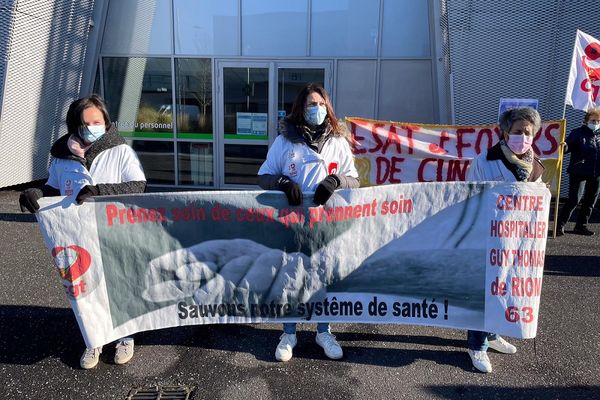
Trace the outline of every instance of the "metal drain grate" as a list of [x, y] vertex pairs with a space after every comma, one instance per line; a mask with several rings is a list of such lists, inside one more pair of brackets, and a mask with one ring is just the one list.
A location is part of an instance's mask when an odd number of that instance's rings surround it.
[[195, 388], [186, 386], [172, 386], [159, 386], [136, 388], [132, 389], [127, 396], [125, 400], [190, 400]]

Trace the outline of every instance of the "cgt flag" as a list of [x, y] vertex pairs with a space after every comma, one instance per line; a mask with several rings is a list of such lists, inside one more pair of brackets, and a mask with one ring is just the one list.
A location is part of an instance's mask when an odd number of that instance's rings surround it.
[[591, 108], [600, 106], [599, 92], [600, 88], [600, 41], [589, 35], [581, 31], [577, 30], [576, 38], [573, 53], [566, 93], [565, 104], [570, 105], [574, 108], [586, 111]]

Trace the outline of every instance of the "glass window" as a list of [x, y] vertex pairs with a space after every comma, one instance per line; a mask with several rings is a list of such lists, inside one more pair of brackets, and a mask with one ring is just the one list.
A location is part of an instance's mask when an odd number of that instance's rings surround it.
[[114, 121], [122, 135], [128, 137], [173, 138], [172, 109], [172, 88], [170, 60], [161, 58], [103, 58], [104, 93], [110, 117]]
[[226, 144], [224, 147], [225, 161], [225, 184], [235, 184], [258, 185], [257, 174], [260, 167], [266, 158], [268, 148], [265, 144], [260, 146], [252, 145]]
[[142, 164], [148, 184], [156, 184], [175, 185], [174, 154], [174, 146], [173, 142], [161, 141], [153, 141], [133, 140], [131, 143], [132, 148], [135, 150]]
[[238, 0], [174, 0], [175, 50], [176, 54], [199, 55], [240, 55], [239, 34], [239, 17]]
[[329, 0], [325, 1], [312, 1], [311, 41], [311, 55], [316, 56], [377, 56], [377, 41], [379, 14], [379, 3], [372, 0]]
[[141, 55], [150, 54], [172, 54], [171, 18], [170, 0], [147, 0], [145, 1], [110, 1], [106, 21], [101, 50], [105, 54]]
[[213, 139], [213, 133], [212, 110], [213, 106], [212, 85], [212, 65], [210, 59], [177, 59], [175, 64], [176, 72], [177, 126], [178, 138], [194, 138]]
[[224, 67], [223, 72], [224, 120], [224, 133], [226, 139], [268, 140], [268, 68], [236, 68]]
[[242, 55], [263, 56], [271, 55], [278, 56], [307, 56], [307, 33], [308, 29], [307, 0], [243, 0], [242, 5]]
[[211, 143], [187, 142], [178, 142], [179, 185], [190, 185], [213, 186], [213, 146]]
[[[381, 64], [379, 95], [379, 108], [378, 119], [397, 121], [410, 121], [422, 123], [432, 123], [436, 121], [434, 109], [434, 98], [431, 60], [383, 60]], [[407, 96], [410, 96], [410, 101], [407, 101]]]
[[325, 72], [323, 68], [279, 68], [278, 73], [278, 103], [277, 107], [278, 113], [278, 117], [280, 118], [290, 113], [294, 100], [301, 89], [308, 83], [317, 83], [324, 86], [324, 79]]
[[429, 18], [429, 1], [402, 0], [384, 1], [383, 27], [382, 38], [382, 56], [427, 57], [430, 55]]
[[337, 65], [338, 69], [338, 73], [336, 97], [336, 113], [338, 117], [345, 117], [350, 116], [368, 118], [374, 118], [376, 77], [376, 60], [339, 60]]

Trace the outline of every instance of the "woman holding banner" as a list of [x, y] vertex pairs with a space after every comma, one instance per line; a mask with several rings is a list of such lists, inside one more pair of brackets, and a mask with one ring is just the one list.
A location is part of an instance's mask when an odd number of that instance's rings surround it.
[[594, 235], [593, 231], [589, 230], [587, 226], [592, 210], [600, 192], [600, 107], [586, 111], [582, 126], [571, 131], [566, 141], [567, 147], [565, 152], [572, 153], [567, 171], [569, 175], [569, 197], [559, 213], [558, 222], [557, 236], [564, 236], [564, 227], [569, 220], [574, 209], [582, 201], [573, 233], [589, 236]]
[[[499, 142], [474, 159], [467, 175], [467, 181], [541, 182], [544, 167], [533, 151], [531, 146], [535, 135], [541, 127], [541, 118], [535, 109], [527, 107], [507, 110], [500, 116], [499, 125], [502, 132], [502, 136]], [[516, 347], [509, 343], [498, 335], [493, 333], [469, 330], [467, 335], [468, 351], [474, 367], [484, 373], [492, 372], [492, 366], [487, 353], [488, 346], [501, 353], [512, 354], [517, 351]]]
[[[303, 191], [314, 191], [313, 204], [324, 205], [336, 189], [359, 187], [358, 175], [348, 140], [349, 134], [344, 124], [337, 120], [328, 94], [322, 86], [310, 83], [306, 85], [298, 94], [292, 106], [291, 113], [280, 121], [279, 134], [269, 150], [267, 156], [258, 173], [260, 187], [266, 190], [279, 190], [284, 192], [291, 206], [301, 205], [303, 198]], [[342, 349], [332, 334], [328, 323], [317, 323], [316, 343], [323, 348], [326, 356], [332, 359], [340, 359], [343, 355]], [[276, 360], [285, 361], [292, 359], [292, 352], [297, 343], [295, 323], [286, 323], [275, 353]]]
[[[91, 196], [136, 193], [144, 192], [146, 185], [146, 178], [136, 154], [120, 135], [111, 122], [104, 102], [97, 94], [74, 101], [69, 107], [66, 118], [68, 134], [58, 139], [51, 148], [52, 161], [49, 168], [49, 177], [43, 188], [31, 188], [22, 192], [19, 199], [21, 210], [35, 213], [39, 208], [38, 200], [45, 196], [74, 196], [74, 200], [78, 205]], [[134, 338], [128, 337], [117, 340], [114, 362], [118, 364], [124, 364], [132, 358], [134, 349]], [[103, 347], [86, 349], [80, 360], [81, 368], [90, 369], [97, 365]]]

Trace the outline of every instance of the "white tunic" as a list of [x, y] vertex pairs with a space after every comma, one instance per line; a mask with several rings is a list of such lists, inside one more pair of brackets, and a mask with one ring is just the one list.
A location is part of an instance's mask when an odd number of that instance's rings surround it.
[[268, 152], [266, 159], [258, 171], [258, 175], [285, 175], [298, 184], [303, 191], [314, 191], [320, 182], [330, 174], [358, 178], [358, 173], [354, 165], [352, 153], [349, 144], [345, 138], [335, 136], [328, 139], [324, 145], [320, 154], [316, 152], [303, 142], [293, 143], [280, 134], [276, 139]]
[[[502, 160], [487, 160], [487, 152], [482, 153], [474, 159], [473, 159], [468, 171], [466, 181], [493, 181], [516, 182], [517, 180], [513, 173], [508, 169], [505, 166]], [[541, 175], [535, 182], [539, 182], [543, 181]]]
[[105, 183], [120, 183], [134, 181], [146, 181], [140, 161], [132, 148], [126, 144], [122, 144], [103, 151], [94, 158], [89, 171], [83, 164], [75, 160], [55, 158], [50, 164], [49, 171], [48, 185], [60, 190], [61, 195], [66, 196], [76, 195], [83, 186], [90, 185], [95, 185]]

